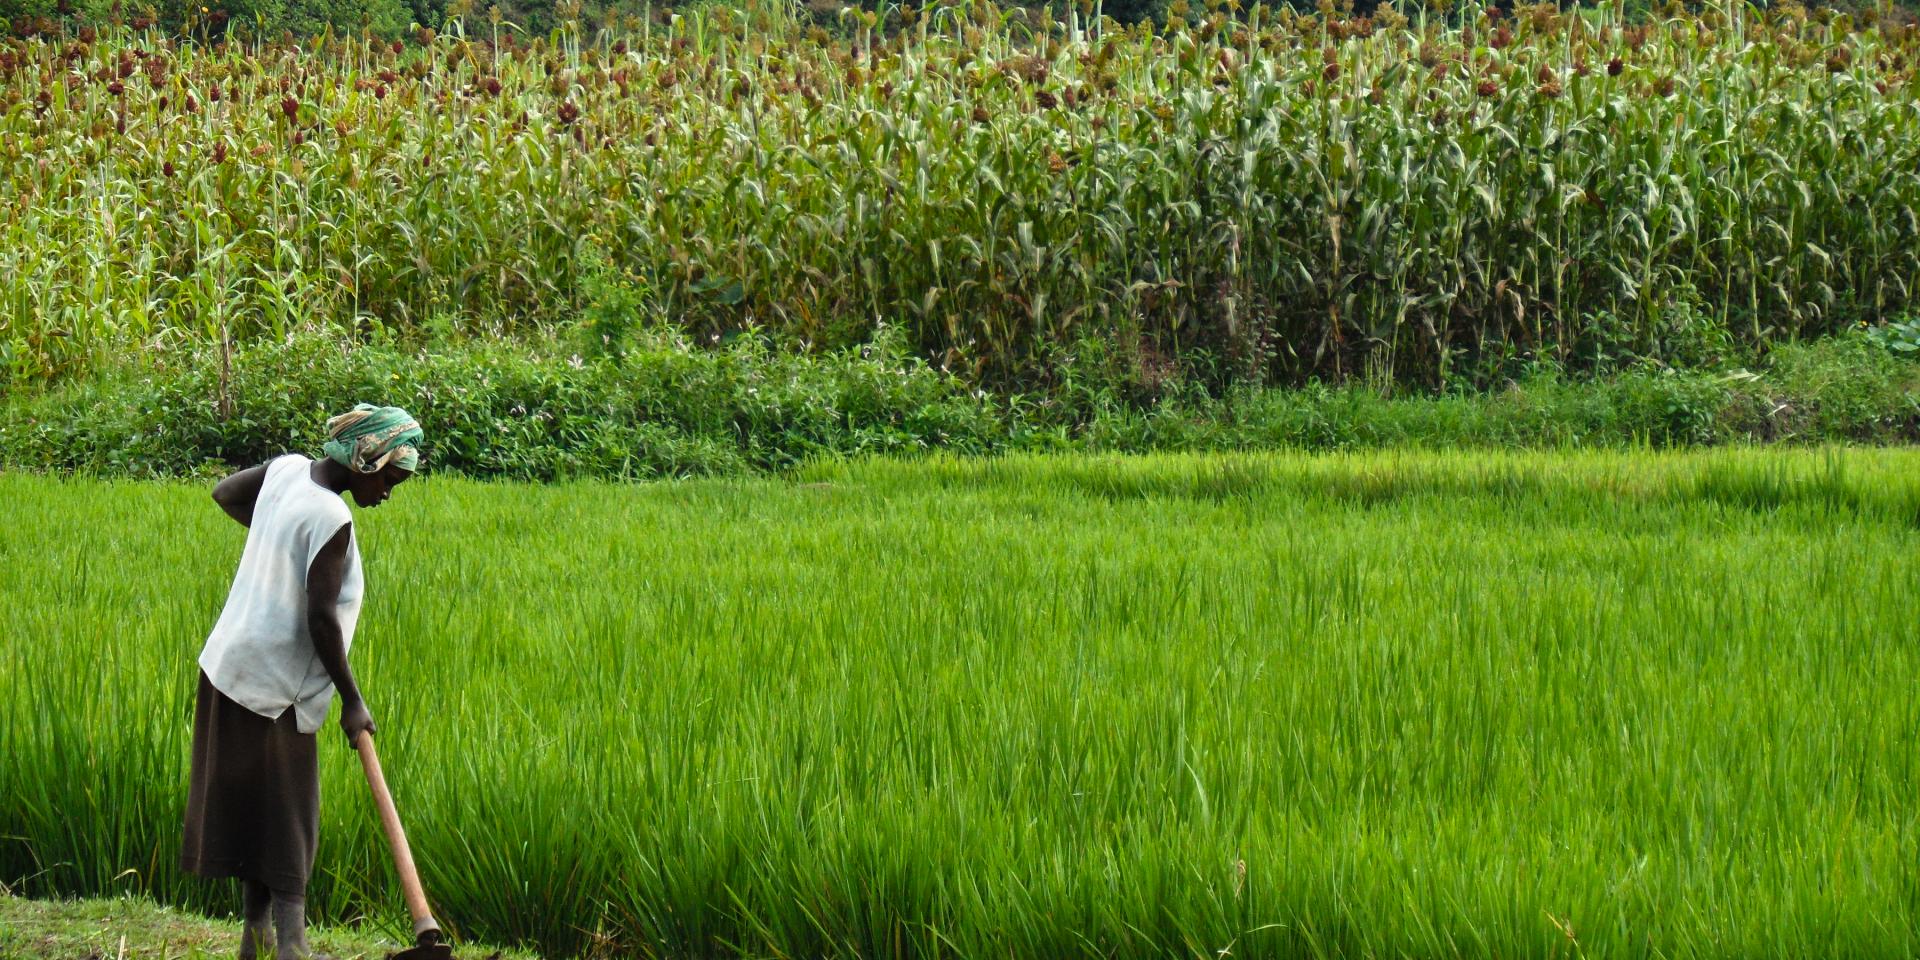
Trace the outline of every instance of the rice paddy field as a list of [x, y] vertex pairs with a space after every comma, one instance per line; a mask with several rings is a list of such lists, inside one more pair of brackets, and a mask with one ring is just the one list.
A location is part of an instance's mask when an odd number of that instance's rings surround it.
[[[531, 486], [424, 477], [358, 517], [369, 595], [352, 655], [379, 726], [383, 756], [439, 916], [463, 936], [563, 955], [822, 957], [1334, 957], [1338, 956], [1907, 957], [1920, 950], [1919, 738], [1920, 452], [1863, 451], [884, 461], [816, 466], [785, 480]], [[197, 652], [222, 603], [244, 536], [197, 485], [0, 476], [12, 522], [0, 526], [0, 884], [25, 895], [133, 892], [218, 914], [232, 909], [233, 890], [176, 872]], [[322, 732], [323, 832], [313, 908], [326, 920], [399, 928], [399, 898], [355, 760], [332, 726]]]

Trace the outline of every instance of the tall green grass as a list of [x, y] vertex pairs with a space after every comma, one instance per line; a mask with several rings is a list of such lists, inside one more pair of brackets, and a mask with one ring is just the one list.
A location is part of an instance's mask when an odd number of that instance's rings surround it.
[[[1920, 801], [1917, 797], [1920, 456], [1887, 452], [1050, 459], [823, 465], [792, 481], [530, 486], [425, 478], [359, 520], [370, 599], [353, 656], [380, 727], [383, 755], [438, 914], [464, 934], [568, 955], [592, 948], [645, 956], [1277, 956], [1898, 957], [1920, 950]], [[144, 891], [169, 902], [230, 910], [233, 891], [175, 873], [196, 652], [222, 601], [242, 538], [198, 486], [67, 481], [7, 475], [0, 490], [16, 522], [0, 526], [0, 881], [26, 893]], [[323, 838], [314, 905], [326, 917], [395, 920], [398, 901], [357, 767], [332, 727], [323, 741]]]
[[91, 39], [14, 41], [0, 62], [0, 371], [22, 384], [191, 339], [275, 337], [310, 321], [367, 334], [453, 327], [488, 332], [571, 322], [584, 301], [582, 278], [603, 271], [631, 288], [618, 308], [712, 336], [758, 327], [795, 346], [863, 343], [881, 323], [907, 326], [924, 354], [975, 378], [1037, 380], [1082, 336], [1114, 342], [1159, 376], [1172, 358], [1206, 357], [1220, 377], [1287, 380], [1368, 373], [1431, 381], [1502, 360], [1548, 357], [1573, 366], [1624, 353], [1686, 362], [1913, 311], [1920, 250], [1920, 31], [1738, 3], [1643, 25], [1537, 7], [1501, 21], [1477, 7], [1450, 17], [1299, 15], [1235, 2], [1184, 12], [1163, 30], [1005, 12], [987, 2], [898, 9], [887, 26], [858, 14], [851, 42], [807, 31], [780, 8], [702, 9], [603, 31], [577, 25], [531, 40], [478, 18], [400, 50], [358, 37], [190, 45], [120, 28]]

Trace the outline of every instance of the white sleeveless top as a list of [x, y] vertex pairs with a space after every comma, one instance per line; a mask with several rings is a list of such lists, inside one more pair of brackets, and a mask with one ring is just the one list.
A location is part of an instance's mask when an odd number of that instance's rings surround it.
[[[322, 727], [334, 693], [333, 681], [315, 651], [307, 625], [306, 577], [316, 555], [352, 518], [341, 496], [311, 480], [309, 458], [294, 453], [270, 461], [254, 509], [243, 554], [224, 608], [198, 660], [216, 690], [261, 716], [276, 719], [294, 706], [299, 731], [312, 734]], [[335, 611], [345, 643], [350, 646], [362, 600], [363, 584], [358, 548], [350, 532], [344, 575]]]

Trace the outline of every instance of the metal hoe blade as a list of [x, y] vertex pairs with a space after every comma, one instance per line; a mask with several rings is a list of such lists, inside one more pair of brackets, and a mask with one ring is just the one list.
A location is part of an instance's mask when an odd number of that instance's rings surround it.
[[454, 960], [450, 946], [440, 941], [438, 929], [420, 933], [416, 946], [394, 953], [388, 954], [387, 960]]

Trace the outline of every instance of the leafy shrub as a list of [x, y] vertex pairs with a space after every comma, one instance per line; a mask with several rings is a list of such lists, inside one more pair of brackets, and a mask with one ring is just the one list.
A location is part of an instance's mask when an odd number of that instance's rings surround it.
[[1913, 317], [1889, 322], [1879, 326], [1866, 328], [1864, 335], [1871, 342], [1897, 355], [1901, 355], [1911, 359], [1920, 359], [1920, 317]]

